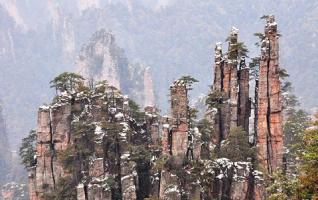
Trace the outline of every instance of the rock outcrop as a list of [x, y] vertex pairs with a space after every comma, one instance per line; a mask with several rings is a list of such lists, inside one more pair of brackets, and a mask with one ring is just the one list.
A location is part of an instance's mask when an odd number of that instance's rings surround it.
[[129, 108], [129, 99], [120, 94], [111, 86], [108, 90], [106, 85], [97, 85], [91, 93], [87, 91], [68, 94], [62, 93], [52, 105], [40, 107], [38, 115], [37, 142], [37, 163], [35, 167], [29, 170], [30, 199], [47, 199], [49, 194], [52, 195], [61, 187], [66, 183], [72, 185], [70, 190], [74, 190], [77, 184], [76, 191], [78, 199], [113, 199], [119, 198], [128, 200], [132, 199], [136, 199], [136, 180], [138, 179], [136, 169], [136, 163], [131, 158], [131, 150], [129, 147], [134, 144], [133, 137], [145, 132], [143, 128], [138, 125], [131, 116]]
[[[223, 54], [221, 44], [216, 44], [215, 53], [214, 80], [212, 90], [207, 99], [208, 109], [204, 119], [196, 120], [196, 110], [189, 106], [189, 91], [196, 80], [188, 75], [173, 82], [170, 88], [171, 108], [170, 116], [160, 116], [159, 109], [152, 105], [154, 96], [143, 93], [148, 105], [143, 112], [138, 109], [140, 107], [108, 82], [124, 89], [123, 85], [130, 83], [120, 81], [123, 76], [131, 77], [139, 73], [144, 79], [141, 83], [146, 85], [151, 84], [148, 71], [137, 72], [130, 66], [131, 71], [120, 73], [119, 68], [124, 66], [121, 62], [127, 63], [127, 59], [121, 60], [120, 51], [114, 45], [112, 35], [101, 32], [96, 34], [97, 42], [86, 48], [82, 63], [87, 64], [82, 68], [91, 81], [85, 82], [71, 80], [69, 84], [76, 84], [70, 87], [57, 87], [58, 93], [51, 105], [40, 107], [38, 114], [36, 166], [29, 168], [29, 192], [31, 200], [38, 200], [54, 198], [58, 195], [66, 199], [70, 197], [82, 200], [116, 199], [131, 200], [141, 200], [147, 198], [156, 198], [170, 200], [208, 199], [259, 200], [266, 199], [266, 194], [263, 173], [257, 170], [257, 160], [260, 167], [271, 173], [282, 164], [282, 123], [278, 59], [277, 26], [273, 18], [269, 16], [265, 30], [259, 73], [255, 89], [255, 120], [256, 134], [251, 143], [250, 126], [251, 103], [250, 92], [250, 69], [246, 66], [245, 57], [246, 50], [244, 44], [238, 41], [238, 29], [232, 28], [228, 42], [228, 52]], [[99, 70], [99, 77], [94, 73]], [[100, 78], [108, 80], [99, 82]], [[91, 64], [100, 61], [99, 65]], [[104, 49], [103, 43], [107, 44]]]
[[214, 126], [216, 134], [213, 140], [216, 146], [220, 146], [220, 143], [227, 138], [233, 127], [241, 126], [246, 131], [248, 132], [250, 111], [249, 88], [249, 68], [245, 64], [245, 59], [243, 56], [239, 56], [240, 47], [238, 41], [238, 29], [233, 26], [228, 39], [228, 52], [224, 53], [222, 51], [222, 43], [216, 43], [215, 53], [214, 76], [214, 80], [212, 89], [214, 101], [215, 101], [217, 112], [214, 118]]
[[281, 86], [279, 76], [279, 51], [277, 27], [274, 16], [268, 16], [266, 24], [264, 38], [261, 45], [261, 56], [259, 74], [257, 110], [257, 136], [256, 143], [258, 150], [258, 159], [261, 165], [268, 173], [272, 173], [275, 169], [283, 167], [283, 144], [282, 111], [282, 104], [283, 100], [281, 96]]
[[[238, 184], [232, 182], [231, 186], [238, 187], [227, 194], [221, 191], [215, 193], [222, 196], [230, 195], [232, 199], [264, 199], [266, 196], [265, 187], [261, 180], [256, 178], [260, 173], [254, 170], [256, 166], [255, 160], [257, 160], [261, 169], [270, 174], [275, 170], [282, 167], [283, 159], [282, 102], [280, 85], [278, 54], [278, 42], [277, 25], [273, 16], [268, 16], [266, 24], [264, 38], [262, 39], [260, 63], [255, 85], [255, 117], [254, 121], [255, 125], [255, 135], [252, 142], [249, 144], [251, 148], [256, 148], [257, 156], [248, 158], [251, 162], [249, 165], [250, 173], [246, 176], [245, 181]], [[251, 141], [249, 137], [249, 120], [251, 109], [251, 102], [249, 92], [250, 89], [249, 84], [250, 79], [249, 70], [245, 63], [243, 43], [238, 43], [237, 38], [238, 31], [233, 27], [228, 41], [229, 45], [228, 51], [225, 55], [222, 51], [221, 44], [216, 44], [215, 53], [214, 80], [210, 100], [211, 106], [217, 111], [213, 116], [215, 135], [212, 141], [216, 146], [216, 153], [218, 154], [224, 144], [228, 142], [227, 139], [232, 133], [232, 129], [238, 126], [244, 130], [247, 141]], [[218, 188], [220, 184], [225, 191], [229, 189], [228, 183], [217, 183]], [[240, 190], [246, 190], [245, 197], [239, 196]]]
[[107, 80], [109, 84], [119, 89], [136, 101], [144, 106], [153, 105], [155, 104], [154, 93], [150, 68], [142, 64], [136, 63], [130, 63], [125, 55], [124, 50], [117, 46], [114, 35], [102, 29], [94, 34], [87, 45], [82, 48], [81, 52], [76, 61], [75, 65], [76, 71], [89, 81], [91, 83], [103, 80]]

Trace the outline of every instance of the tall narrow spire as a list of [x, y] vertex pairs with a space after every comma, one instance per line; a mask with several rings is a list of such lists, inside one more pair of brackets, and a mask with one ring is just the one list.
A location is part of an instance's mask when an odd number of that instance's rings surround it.
[[262, 42], [261, 49], [261, 55], [259, 75], [258, 105], [257, 134], [258, 159], [261, 165], [270, 173], [277, 168], [282, 167], [283, 141], [282, 114], [282, 107], [281, 86], [279, 76], [279, 58], [278, 51], [279, 53], [277, 26], [274, 16], [270, 16], [266, 18], [265, 34], [265, 38]]

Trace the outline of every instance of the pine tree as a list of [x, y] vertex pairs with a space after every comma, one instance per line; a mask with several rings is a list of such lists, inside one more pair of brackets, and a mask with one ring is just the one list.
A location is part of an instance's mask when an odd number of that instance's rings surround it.
[[311, 127], [303, 133], [301, 141], [301, 146], [303, 147], [303, 151], [300, 152], [300, 158], [302, 162], [299, 173], [299, 183], [297, 188], [297, 192], [296, 194], [298, 199], [318, 199], [318, 142], [318, 114], [316, 114], [316, 118]]
[[79, 75], [74, 73], [65, 72], [56, 77], [51, 81], [50, 80], [51, 88], [55, 88], [57, 92], [67, 92], [71, 93], [75, 88], [81, 86], [84, 79], [83, 77]]
[[248, 158], [253, 158], [255, 155], [255, 149], [250, 147], [251, 146], [248, 140], [247, 134], [241, 127], [237, 127], [232, 129], [231, 129], [230, 133], [227, 139], [222, 142], [219, 155], [221, 156], [219, 157], [224, 157], [229, 159], [232, 161], [248, 161]]
[[36, 162], [36, 143], [37, 135], [35, 130], [31, 130], [28, 135], [28, 136], [22, 139], [22, 143], [20, 148], [19, 151], [19, 156], [20, 154], [22, 164], [27, 168], [34, 166], [35, 166]]

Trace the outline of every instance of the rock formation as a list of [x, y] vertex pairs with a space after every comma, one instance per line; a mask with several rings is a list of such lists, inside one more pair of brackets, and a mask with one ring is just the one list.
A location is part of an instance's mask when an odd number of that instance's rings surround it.
[[[38, 114], [36, 165], [29, 168], [29, 192], [31, 200], [39, 200], [59, 197], [66, 199], [70, 197], [81, 200], [106, 199], [141, 200], [147, 198], [156, 198], [170, 200], [211, 199], [256, 200], [267, 199], [262, 172], [256, 170], [258, 160], [260, 167], [271, 173], [282, 164], [282, 124], [278, 56], [277, 27], [273, 17], [269, 17], [265, 29], [259, 73], [255, 89], [255, 120], [256, 134], [253, 142], [249, 141], [251, 104], [250, 91], [250, 69], [246, 66], [245, 57], [246, 50], [242, 42], [238, 42], [238, 29], [232, 28], [228, 42], [228, 52], [223, 53], [221, 43], [217, 44], [215, 50], [214, 79], [212, 90], [207, 98], [208, 110], [205, 118], [197, 121], [195, 109], [189, 106], [189, 92], [193, 83], [198, 81], [187, 75], [173, 82], [170, 88], [171, 111], [170, 116], [160, 116], [160, 110], [153, 105], [153, 95], [144, 101], [151, 105], [145, 107], [143, 112], [139, 110], [139, 106], [105, 81], [85, 81], [79, 75], [67, 74], [73, 78], [65, 82], [65, 73], [53, 80], [63, 82], [54, 85], [58, 92], [51, 105], [40, 107]], [[122, 82], [121, 77], [132, 77], [135, 72], [145, 79], [137, 84], [152, 85], [148, 70], [139, 73], [130, 67], [130, 71], [121, 73], [118, 69], [123, 66], [120, 62], [127, 63], [127, 59], [121, 60], [119, 50], [114, 51], [112, 35], [101, 32], [96, 35], [97, 42], [86, 48], [81, 64], [88, 64], [81, 68], [90, 79], [105, 79], [121, 88], [130, 81]], [[101, 75], [97, 78], [94, 70], [99, 70]], [[112, 44], [104, 48], [103, 43]], [[98, 61], [99, 65], [91, 64]]]
[[230, 132], [232, 127], [241, 126], [246, 131], [248, 131], [250, 111], [249, 94], [249, 68], [245, 64], [245, 60], [243, 56], [239, 57], [238, 30], [233, 26], [228, 41], [228, 52], [224, 54], [222, 52], [222, 48], [221, 43], [217, 43], [215, 50], [214, 78], [213, 87], [213, 100], [216, 104], [217, 113], [214, 119], [214, 126], [216, 134], [214, 137], [214, 142], [218, 147], [222, 141], [226, 139]]
[[[254, 144], [257, 151], [257, 158], [250, 157], [250, 169], [251, 167], [250, 175], [246, 177], [246, 182], [240, 185], [241, 188], [247, 188], [249, 199], [261, 199], [265, 198], [265, 192], [264, 185], [255, 182], [255, 160], [259, 160], [259, 165], [261, 169], [270, 174], [275, 170], [282, 167], [283, 146], [282, 119], [282, 102], [279, 75], [278, 50], [278, 44], [277, 25], [273, 16], [269, 16], [266, 23], [265, 32], [261, 47], [261, 56], [259, 68], [255, 86], [255, 120], [254, 118], [256, 132], [254, 142], [249, 144], [251, 148]], [[220, 149], [236, 126], [240, 126], [246, 133], [245, 137], [249, 137], [249, 120], [251, 109], [249, 90], [250, 73], [248, 68], [245, 63], [245, 59], [243, 55], [244, 50], [242, 44], [237, 42], [237, 29], [233, 28], [229, 38], [229, 48], [227, 53], [223, 55], [221, 44], [217, 43], [215, 51], [214, 81], [210, 98], [210, 102], [213, 108], [217, 111], [213, 117], [215, 134], [213, 140], [217, 148], [217, 154], [222, 150]], [[234, 190], [227, 195], [235, 195], [236, 191]], [[217, 193], [222, 196], [224, 195], [223, 191]], [[245, 199], [248, 197], [238, 197], [238, 199]]]
[[150, 68], [138, 63], [134, 64], [129, 62], [123, 50], [117, 46], [114, 35], [102, 29], [94, 34], [87, 45], [83, 47], [79, 56], [75, 64], [76, 71], [89, 81], [91, 83], [103, 80], [107, 80], [109, 84], [119, 89], [142, 105], [146, 106], [155, 104], [154, 93]]
[[239, 89], [238, 94], [239, 99], [238, 100], [238, 121], [237, 125], [242, 127], [243, 129], [244, 130], [248, 132], [249, 130], [249, 120], [250, 114], [251, 104], [249, 96], [249, 83], [250, 79], [249, 72], [249, 68], [246, 66], [244, 57], [242, 58], [239, 65], [238, 76], [238, 85]]
[[44, 106], [39, 109], [38, 117], [37, 140], [37, 163], [35, 167], [29, 170], [30, 199], [48, 199], [48, 195], [58, 191], [65, 181], [73, 187], [69, 189], [73, 191], [76, 184], [77, 199], [136, 199], [136, 180], [138, 179], [136, 169], [136, 163], [131, 158], [131, 150], [129, 146], [134, 144], [134, 137], [141, 137], [145, 130], [137, 124], [134, 119], [130, 117], [129, 99], [120, 94], [114, 88], [99, 84], [94, 87], [94, 91], [85, 91], [73, 93], [67, 93], [63, 92], [53, 104], [49, 106]]
[[259, 74], [257, 109], [257, 137], [256, 141], [258, 150], [258, 159], [262, 167], [267, 170], [268, 173], [272, 173], [276, 168], [282, 167], [283, 157], [283, 140], [282, 117], [282, 107], [281, 86], [279, 76], [279, 52], [277, 26], [274, 16], [268, 16], [265, 28], [265, 35], [261, 45], [261, 56]]

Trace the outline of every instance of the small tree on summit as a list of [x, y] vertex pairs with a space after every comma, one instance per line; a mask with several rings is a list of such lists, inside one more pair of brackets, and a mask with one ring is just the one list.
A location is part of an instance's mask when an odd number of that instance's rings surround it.
[[186, 85], [187, 90], [192, 90], [192, 87], [193, 83], [199, 82], [198, 80], [193, 77], [189, 76], [183, 76], [178, 80], [181, 81]]
[[56, 92], [70, 92], [74, 90], [75, 88], [79, 86], [83, 83], [84, 79], [83, 77], [77, 74], [68, 72], [65, 72], [56, 77], [51, 81], [50, 80], [51, 88], [56, 88]]
[[239, 58], [248, 57], [247, 53], [249, 52], [249, 51], [246, 46], [243, 42], [238, 42], [235, 47], [238, 51], [238, 56]]

